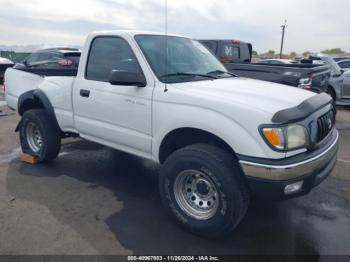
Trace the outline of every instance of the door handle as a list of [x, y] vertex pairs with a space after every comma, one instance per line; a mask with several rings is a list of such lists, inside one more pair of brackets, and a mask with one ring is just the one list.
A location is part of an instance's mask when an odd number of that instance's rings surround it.
[[89, 90], [81, 89], [80, 92], [80, 96], [88, 98], [90, 95], [90, 91]]

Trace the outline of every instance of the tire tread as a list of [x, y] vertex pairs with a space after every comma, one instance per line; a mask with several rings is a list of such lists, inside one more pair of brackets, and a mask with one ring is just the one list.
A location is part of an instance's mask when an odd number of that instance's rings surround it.
[[19, 125], [25, 125], [27, 118], [31, 119], [35, 119], [40, 126], [44, 134], [42, 134], [43, 138], [46, 145], [44, 148], [45, 152], [40, 152], [40, 155], [37, 155], [29, 149], [26, 143], [26, 135], [22, 133], [20, 126], [20, 130], [21, 143], [23, 152], [35, 156], [39, 158], [39, 162], [45, 162], [50, 161], [56, 158], [59, 153], [61, 145], [61, 136], [59, 127], [50, 119], [47, 113], [44, 109], [32, 109], [25, 112], [22, 117], [21, 124]]
[[[229, 153], [225, 151], [220, 148], [207, 144], [194, 144], [180, 149], [175, 152], [165, 161], [164, 165], [167, 165], [168, 160], [170, 162], [176, 161], [177, 158], [181, 157], [181, 158], [194, 156], [202, 158], [203, 161], [210, 159], [225, 169], [225, 172], [229, 173], [231, 172], [236, 173], [240, 173], [237, 175], [233, 175], [229, 178], [231, 179], [228, 183], [232, 182], [236, 182], [238, 184], [240, 191], [240, 198], [239, 200], [241, 209], [237, 212], [231, 212], [230, 217], [225, 225], [221, 229], [214, 232], [205, 232], [204, 234], [200, 233], [198, 234], [200, 235], [211, 238], [221, 237], [228, 234], [236, 227], [246, 214], [249, 204], [250, 198], [250, 194], [245, 180], [237, 158]], [[161, 176], [166, 176], [163, 170]], [[169, 171], [165, 167], [165, 172]], [[160, 182], [160, 189], [162, 186]], [[238, 217], [235, 218], [237, 215], [238, 212]]]

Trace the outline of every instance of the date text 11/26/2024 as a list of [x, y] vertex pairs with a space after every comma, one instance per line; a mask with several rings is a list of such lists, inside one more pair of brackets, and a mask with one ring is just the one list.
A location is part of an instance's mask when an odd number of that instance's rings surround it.
[[220, 258], [216, 256], [128, 256], [128, 261], [220, 261]]

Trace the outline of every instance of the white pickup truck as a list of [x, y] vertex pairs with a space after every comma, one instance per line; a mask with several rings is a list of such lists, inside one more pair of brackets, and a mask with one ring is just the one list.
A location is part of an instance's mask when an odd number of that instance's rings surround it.
[[211, 52], [197, 41], [180, 36], [146, 32], [124, 31], [90, 33], [87, 39], [77, 72], [64, 73], [59, 71], [8, 69], [5, 75], [6, 97], [8, 105], [22, 116], [18, 129], [23, 152], [36, 156], [42, 162], [56, 158], [59, 152], [62, 137], [75, 136], [154, 161], [162, 164], [159, 179], [160, 195], [166, 208], [179, 222], [193, 233], [208, 237], [217, 237], [231, 232], [239, 223], [247, 211], [250, 197], [288, 198], [305, 194], [327, 177], [335, 166], [338, 146], [338, 132], [335, 127], [335, 110], [332, 105], [332, 98], [325, 94], [317, 94], [282, 85], [237, 77], [229, 73]]

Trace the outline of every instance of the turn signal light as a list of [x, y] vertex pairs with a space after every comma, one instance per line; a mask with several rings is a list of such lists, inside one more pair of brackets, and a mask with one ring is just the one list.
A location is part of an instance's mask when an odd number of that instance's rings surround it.
[[261, 131], [263, 131], [264, 136], [269, 143], [269, 144], [278, 149], [284, 149], [284, 141], [283, 130], [280, 128], [265, 128]]

